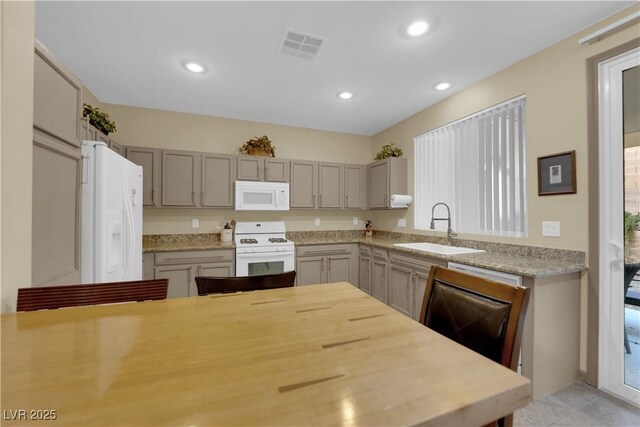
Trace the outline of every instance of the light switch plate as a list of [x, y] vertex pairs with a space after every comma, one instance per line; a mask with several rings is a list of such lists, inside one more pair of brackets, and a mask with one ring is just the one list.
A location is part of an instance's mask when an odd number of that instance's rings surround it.
[[399, 217], [397, 226], [400, 227], [406, 227], [406, 219], [404, 218], [400, 218]]
[[320, 224], [320, 219], [321, 218], [317, 217], [315, 219], [315, 226], [319, 226]]
[[542, 224], [542, 232], [543, 236], [554, 237], [560, 237], [560, 222], [558, 221], [543, 221]]
[[357, 217], [353, 217], [353, 225], [357, 225], [355, 226], [359, 225], [359, 218]]
[[192, 220], [192, 228], [198, 228], [199, 226], [199, 219], [195, 218], [193, 219]]

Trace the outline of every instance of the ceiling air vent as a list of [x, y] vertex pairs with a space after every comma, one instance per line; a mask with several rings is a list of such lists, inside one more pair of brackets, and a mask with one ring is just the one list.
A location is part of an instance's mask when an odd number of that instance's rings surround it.
[[297, 57], [311, 60], [315, 58], [326, 41], [320, 37], [308, 35], [298, 31], [291, 30], [287, 30], [281, 46], [281, 53]]

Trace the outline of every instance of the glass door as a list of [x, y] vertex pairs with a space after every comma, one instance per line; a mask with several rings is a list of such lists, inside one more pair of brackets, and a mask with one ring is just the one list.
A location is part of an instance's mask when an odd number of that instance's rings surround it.
[[599, 211], [601, 220], [600, 235], [600, 284], [599, 383], [602, 388], [630, 402], [640, 405], [640, 297], [640, 291], [640, 283], [635, 279], [640, 266], [640, 255], [635, 231], [640, 223], [639, 209], [640, 199], [640, 151], [638, 122], [640, 114], [639, 86], [640, 49], [636, 49], [599, 64], [599, 156], [600, 168]]

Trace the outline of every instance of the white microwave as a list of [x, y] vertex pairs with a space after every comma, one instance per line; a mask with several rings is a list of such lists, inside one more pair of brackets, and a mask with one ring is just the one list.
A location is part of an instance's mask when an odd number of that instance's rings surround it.
[[235, 210], [252, 210], [256, 211], [279, 210], [289, 210], [289, 183], [267, 182], [235, 181]]

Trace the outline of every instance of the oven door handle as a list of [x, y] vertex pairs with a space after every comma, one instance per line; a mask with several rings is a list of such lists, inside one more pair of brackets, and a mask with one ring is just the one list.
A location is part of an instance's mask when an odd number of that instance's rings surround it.
[[[252, 259], [261, 258], [266, 260], [263, 262], [270, 262], [266, 259], [276, 258], [280, 258], [283, 256], [293, 256], [295, 252], [291, 251], [292, 252], [274, 252], [262, 253], [256, 254], [257, 253], [244, 254], [236, 254], [236, 259]], [[275, 260], [280, 261], [280, 259]]]

